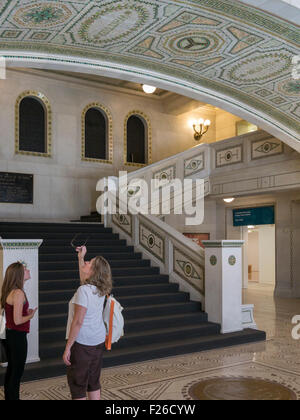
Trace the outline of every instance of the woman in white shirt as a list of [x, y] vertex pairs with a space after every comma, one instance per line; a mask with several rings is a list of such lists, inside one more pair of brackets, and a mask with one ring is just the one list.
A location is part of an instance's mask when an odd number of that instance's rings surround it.
[[101, 390], [100, 379], [103, 353], [105, 348], [105, 343], [106, 331], [102, 316], [104, 303], [106, 295], [111, 293], [112, 285], [112, 276], [110, 266], [106, 259], [100, 256], [96, 257], [89, 262], [85, 262], [84, 258], [87, 252], [86, 246], [75, 249], [78, 253], [80, 277], [80, 286], [69, 304], [69, 313], [67, 331], [67, 342], [63, 358], [64, 362], [67, 366], [67, 374], [68, 382], [73, 400], [86, 400], [86, 392], [90, 400], [100, 400]]

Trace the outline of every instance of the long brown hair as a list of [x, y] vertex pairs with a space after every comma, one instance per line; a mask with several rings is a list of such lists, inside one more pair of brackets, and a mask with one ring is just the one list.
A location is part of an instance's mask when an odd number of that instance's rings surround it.
[[110, 264], [108, 262], [105, 258], [101, 256], [96, 256], [93, 261], [92, 270], [93, 273], [88, 280], [84, 283], [93, 285], [97, 287], [99, 296], [104, 296], [111, 293], [112, 287], [112, 276]]
[[12, 264], [8, 267], [6, 271], [4, 280], [1, 293], [1, 308], [4, 308], [7, 298], [11, 292], [11, 291], [16, 290], [18, 289], [23, 290], [24, 285], [24, 281], [25, 269], [23, 264], [19, 262], [17, 262]]

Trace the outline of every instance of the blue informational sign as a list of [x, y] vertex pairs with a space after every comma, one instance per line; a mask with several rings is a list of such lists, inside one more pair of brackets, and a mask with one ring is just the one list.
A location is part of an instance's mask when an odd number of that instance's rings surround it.
[[274, 206], [268, 206], [264, 207], [249, 208], [237, 209], [233, 209], [233, 225], [236, 226], [260, 225], [271, 224], [275, 224], [275, 217]]

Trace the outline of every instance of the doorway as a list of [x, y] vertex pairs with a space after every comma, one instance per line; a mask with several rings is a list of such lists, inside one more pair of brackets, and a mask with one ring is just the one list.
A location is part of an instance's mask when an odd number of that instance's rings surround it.
[[247, 246], [248, 268], [248, 281], [252, 283], [257, 283], [263, 285], [269, 285], [275, 288], [276, 276], [276, 272], [275, 268], [276, 262], [275, 235], [275, 225], [258, 225], [256, 226], [248, 226], [248, 242]]

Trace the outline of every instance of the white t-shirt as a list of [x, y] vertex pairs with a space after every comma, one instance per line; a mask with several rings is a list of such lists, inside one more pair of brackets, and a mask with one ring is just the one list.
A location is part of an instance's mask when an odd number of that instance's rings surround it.
[[79, 288], [69, 303], [69, 312], [67, 328], [66, 339], [68, 339], [74, 315], [74, 304], [76, 304], [88, 308], [82, 326], [76, 339], [77, 343], [90, 346], [95, 346], [104, 342], [106, 335], [106, 331], [103, 319], [103, 307], [105, 299], [105, 296], [99, 296], [97, 292], [97, 287], [92, 285], [84, 285]]

